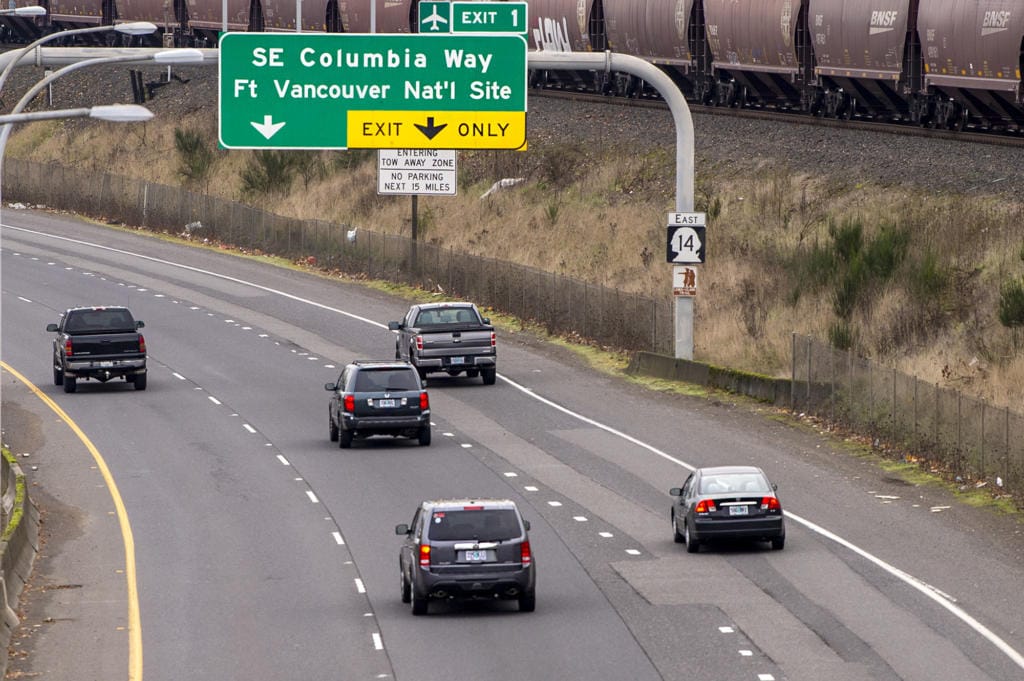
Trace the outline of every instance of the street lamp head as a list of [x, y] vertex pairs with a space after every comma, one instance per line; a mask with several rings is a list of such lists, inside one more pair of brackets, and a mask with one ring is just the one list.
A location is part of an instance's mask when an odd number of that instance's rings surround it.
[[5, 14], [12, 14], [18, 16], [42, 16], [47, 14], [46, 8], [37, 5], [31, 6], [20, 7], [2, 12]]
[[154, 33], [157, 29], [156, 25], [150, 22], [140, 21], [142, 22], [129, 22], [114, 25], [113, 29], [118, 32], [130, 35], [146, 35]]
[[147, 121], [153, 118], [154, 114], [144, 106], [136, 105], [99, 105], [91, 107], [89, 111], [89, 116], [97, 119], [114, 122], [142, 122]]
[[162, 64], [179, 64], [202, 63], [205, 58], [201, 50], [192, 48], [176, 48], [166, 50], [153, 54], [153, 60]]

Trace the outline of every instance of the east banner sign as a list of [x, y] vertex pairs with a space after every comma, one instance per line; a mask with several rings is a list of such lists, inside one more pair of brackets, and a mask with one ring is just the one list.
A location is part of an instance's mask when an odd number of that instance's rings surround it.
[[220, 39], [219, 134], [222, 147], [261, 149], [342, 149], [346, 148], [409, 149], [518, 149], [526, 144], [527, 45], [519, 35], [326, 34], [228, 33]]

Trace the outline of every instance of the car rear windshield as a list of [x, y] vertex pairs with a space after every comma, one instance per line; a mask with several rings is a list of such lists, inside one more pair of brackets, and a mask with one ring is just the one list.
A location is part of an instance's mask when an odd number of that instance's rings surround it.
[[732, 473], [728, 474], [708, 475], [701, 478], [699, 493], [704, 494], [737, 493], [767, 493], [771, 491], [766, 479], [757, 473]]
[[131, 332], [135, 331], [135, 322], [130, 312], [125, 309], [98, 309], [94, 310], [80, 310], [69, 312], [65, 325], [65, 331], [69, 333], [112, 333]]
[[475, 510], [435, 511], [432, 515], [428, 532], [429, 539], [435, 541], [453, 541], [464, 540], [487, 541], [504, 541], [522, 536], [517, 513], [511, 509], [482, 509]]
[[413, 391], [418, 389], [417, 378], [413, 369], [391, 369], [362, 369], [357, 374], [354, 388], [355, 392]]
[[464, 307], [460, 308], [443, 308], [424, 310], [419, 313], [416, 323], [417, 327], [444, 325], [471, 324], [479, 324], [480, 320], [478, 316], [472, 308]]

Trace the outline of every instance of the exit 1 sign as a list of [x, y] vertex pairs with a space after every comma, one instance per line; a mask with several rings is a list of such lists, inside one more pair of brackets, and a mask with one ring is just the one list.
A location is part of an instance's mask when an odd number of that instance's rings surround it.
[[419, 3], [419, 33], [497, 33], [522, 35], [525, 39], [528, 31], [528, 7], [526, 2], [479, 2], [458, 0], [451, 2], [425, 0]]

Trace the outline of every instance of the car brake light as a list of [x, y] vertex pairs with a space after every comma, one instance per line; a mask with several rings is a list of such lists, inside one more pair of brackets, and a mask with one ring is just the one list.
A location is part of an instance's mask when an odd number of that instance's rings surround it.
[[146, 353], [146, 345], [144, 337], [142, 334], [139, 334], [138, 337], [139, 352]]
[[419, 562], [421, 567], [428, 567], [430, 564], [430, 546], [426, 544], [420, 544], [419, 549]]
[[418, 351], [422, 351], [423, 349], [423, 339], [421, 335], [417, 335], [415, 338], [416, 347]]
[[778, 511], [782, 509], [780, 503], [776, 497], [763, 497], [761, 501], [761, 509], [771, 511]]
[[349, 412], [354, 412], [355, 408], [355, 401], [353, 395], [345, 395], [343, 401], [343, 407], [344, 411]]
[[463, 506], [463, 510], [467, 511], [482, 510], [485, 508], [481, 505], [470, 505], [468, 506]]
[[491, 347], [495, 347], [496, 345], [496, 334], [495, 332], [491, 332]]
[[65, 340], [64, 349], [65, 356], [68, 357], [72, 356], [73, 352], [72, 346], [72, 342], [70, 338]]
[[529, 566], [532, 562], [532, 558], [531, 549], [530, 545], [529, 540], [525, 540], [520, 544], [521, 550], [521, 560], [523, 567]]
[[705, 513], [714, 512], [716, 509], [716, 507], [713, 500], [705, 499], [701, 499], [697, 504], [695, 508], [695, 513]]
[[419, 405], [421, 410], [425, 410], [429, 408], [429, 402], [428, 393], [424, 390], [420, 395]]

